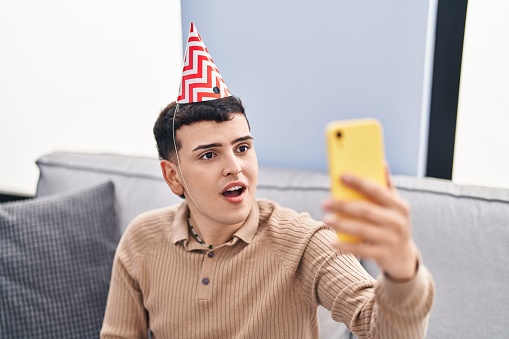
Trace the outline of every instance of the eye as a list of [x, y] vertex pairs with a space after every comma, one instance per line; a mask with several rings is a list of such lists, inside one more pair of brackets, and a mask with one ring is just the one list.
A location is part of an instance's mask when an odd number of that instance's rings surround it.
[[238, 147], [238, 151], [241, 153], [244, 153], [248, 151], [250, 147], [247, 145], [242, 145]]
[[203, 154], [200, 158], [200, 159], [209, 160], [213, 158], [215, 156], [213, 152], [207, 152]]

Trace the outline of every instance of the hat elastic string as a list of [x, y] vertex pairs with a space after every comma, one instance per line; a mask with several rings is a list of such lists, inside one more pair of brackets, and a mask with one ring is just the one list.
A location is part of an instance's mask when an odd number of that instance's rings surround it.
[[176, 155], [178, 168], [182, 179], [185, 190], [189, 196], [189, 197], [196, 207], [204, 214], [205, 214], [203, 211], [196, 202], [192, 196], [190, 191], [186, 183], [181, 166], [178, 151], [176, 144], [175, 123], [175, 118], [179, 108], [179, 104], [177, 104], [176, 107], [174, 116], [172, 120], [172, 125], [173, 141], [175, 153]]

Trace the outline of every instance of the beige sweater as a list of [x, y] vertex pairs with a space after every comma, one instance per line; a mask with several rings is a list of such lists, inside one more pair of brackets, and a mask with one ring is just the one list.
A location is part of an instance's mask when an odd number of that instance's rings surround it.
[[244, 225], [228, 244], [209, 250], [197, 242], [188, 232], [186, 203], [145, 213], [136, 218], [125, 232], [116, 253], [101, 338], [146, 338], [149, 326], [155, 338], [318, 338], [317, 307], [319, 303], [331, 311], [333, 319], [344, 323], [360, 337], [377, 338], [423, 338], [434, 295], [434, 287], [431, 275], [421, 264], [413, 281], [401, 284], [394, 283], [381, 276], [378, 281], [371, 278], [352, 255], [337, 252], [330, 244], [335, 237], [333, 230], [303, 214], [284, 208], [269, 200], [258, 200]]

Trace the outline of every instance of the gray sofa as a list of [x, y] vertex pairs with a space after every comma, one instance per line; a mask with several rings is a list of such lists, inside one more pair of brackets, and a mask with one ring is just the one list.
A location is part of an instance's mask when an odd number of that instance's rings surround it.
[[[424, 263], [431, 271], [435, 279], [437, 289], [435, 305], [430, 319], [427, 338], [509, 338], [509, 293], [506, 289], [509, 277], [509, 190], [460, 186], [444, 180], [397, 176], [393, 179], [401, 193], [412, 205], [413, 233], [416, 242], [421, 250]], [[75, 192], [110, 181], [114, 189], [114, 199], [117, 222], [116, 242], [132, 218], [144, 211], [181, 202], [180, 198], [173, 195], [162, 179], [157, 159], [115, 155], [52, 153], [37, 160], [40, 171], [36, 200], [62, 195], [70, 191]], [[275, 200], [284, 206], [309, 213], [318, 220], [323, 216], [319, 204], [328, 194], [328, 178], [326, 173], [293, 169], [260, 167], [257, 195]], [[334, 323], [325, 309], [319, 309], [321, 338], [353, 338], [344, 325]], [[377, 267], [370, 262], [363, 262], [364, 267], [374, 276], [378, 275]], [[101, 271], [103, 284], [110, 276]], [[111, 264], [111, 253], [103, 259]]]

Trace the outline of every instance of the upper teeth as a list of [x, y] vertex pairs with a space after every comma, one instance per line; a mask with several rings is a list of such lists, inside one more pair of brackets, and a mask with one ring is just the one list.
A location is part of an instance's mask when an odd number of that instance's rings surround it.
[[233, 191], [238, 190], [242, 188], [241, 186], [235, 186], [230, 188], [226, 191]]

